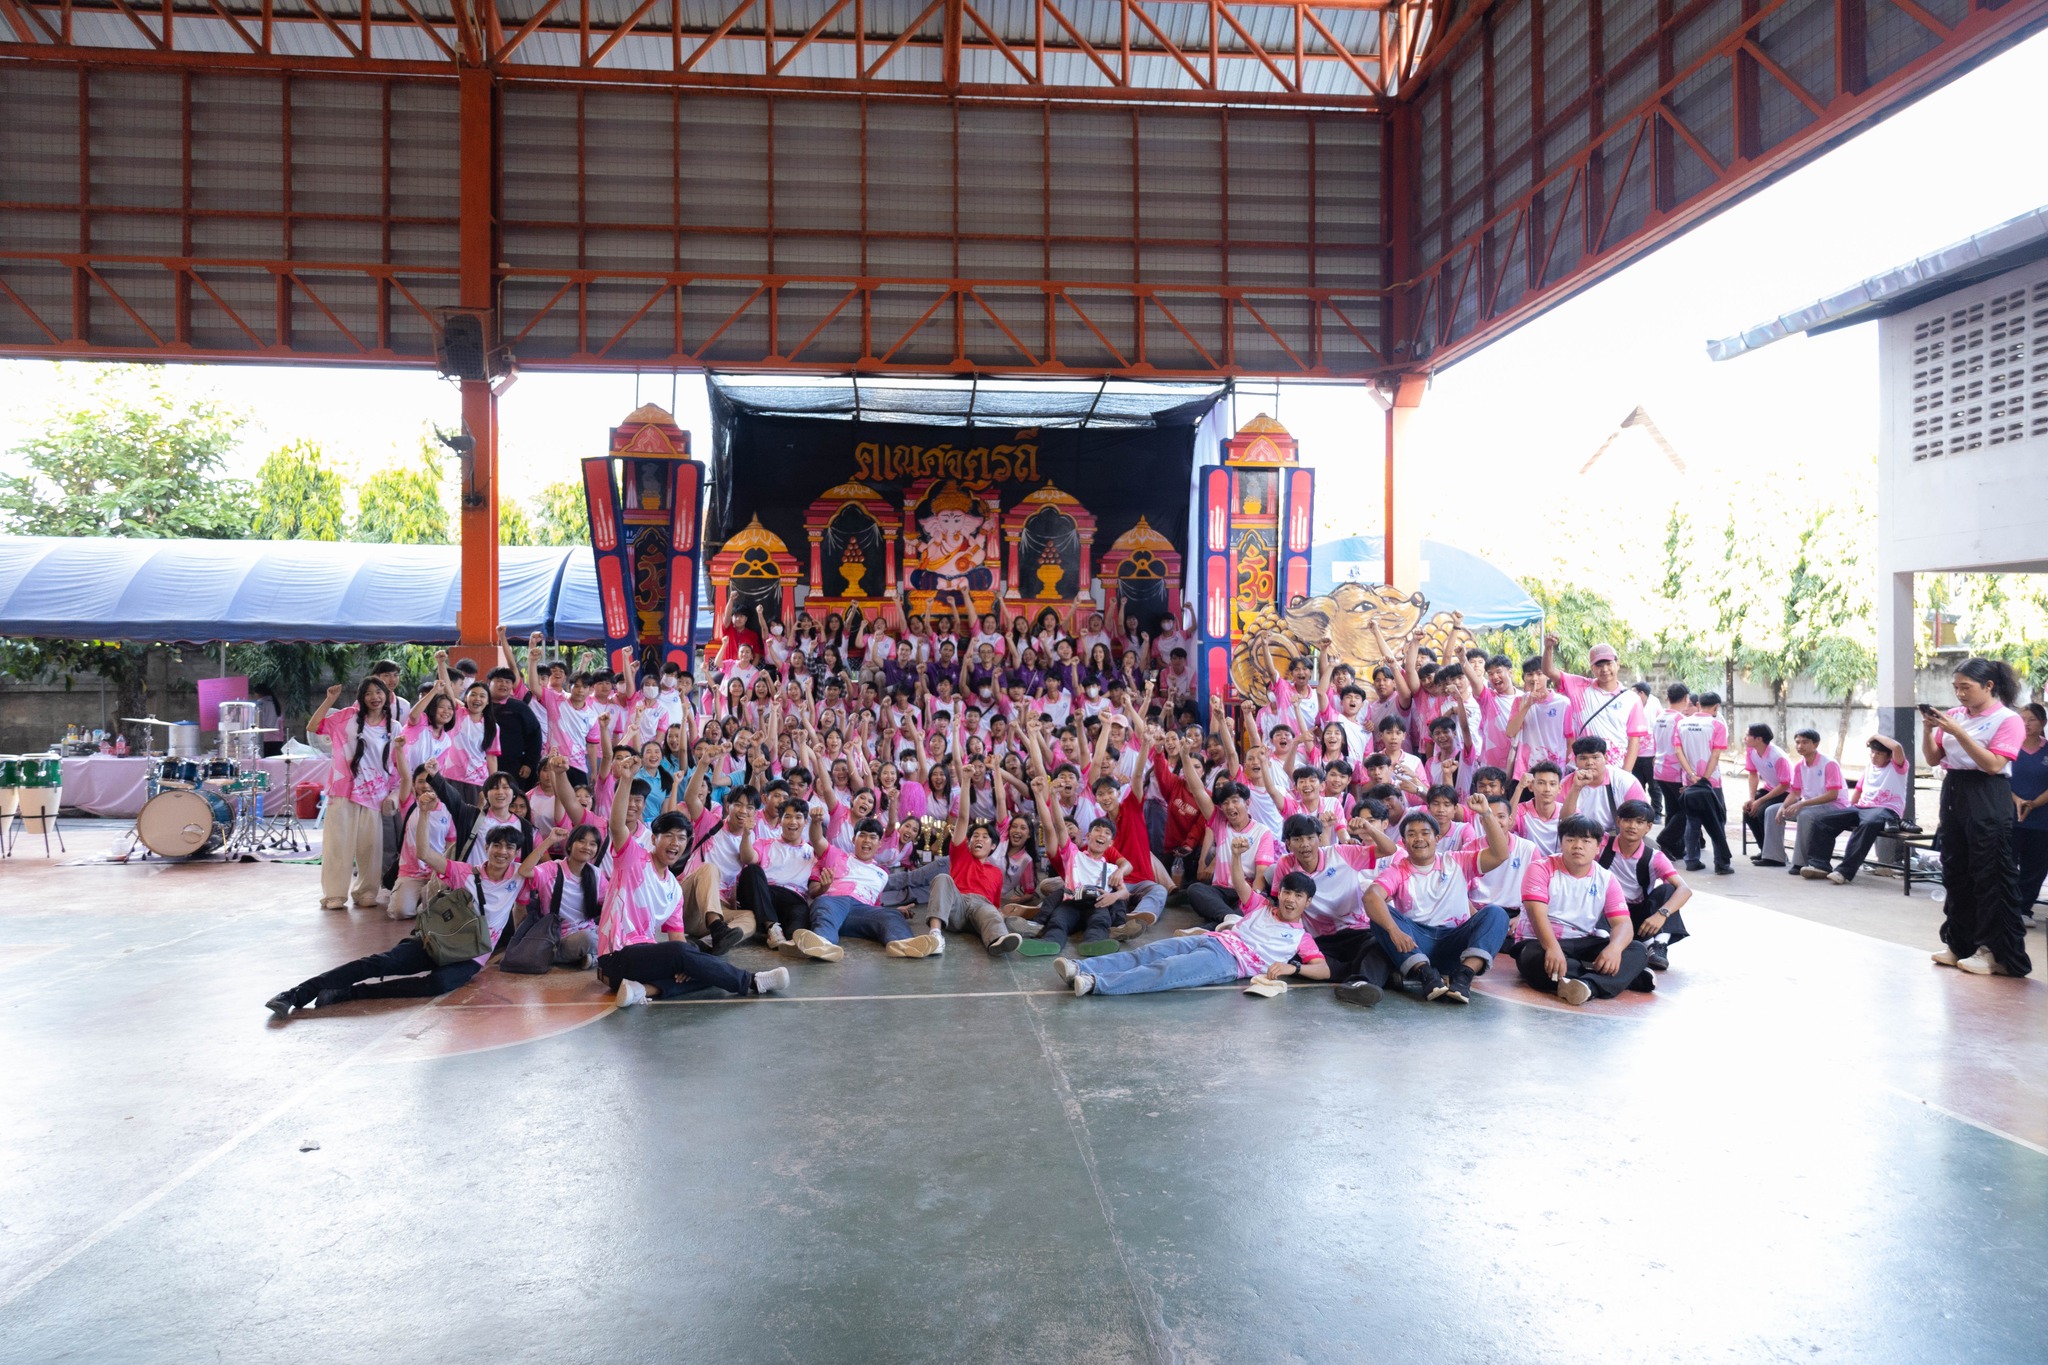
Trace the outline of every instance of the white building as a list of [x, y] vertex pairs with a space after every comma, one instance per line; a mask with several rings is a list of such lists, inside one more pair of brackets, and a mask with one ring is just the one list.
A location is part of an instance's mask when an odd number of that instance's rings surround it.
[[1708, 344], [1713, 359], [1726, 360], [1795, 333], [1819, 333], [1874, 320], [1879, 326], [1880, 397], [1878, 536], [1879, 727], [1914, 746], [1914, 574], [1936, 572], [2048, 572], [2048, 209], [2042, 207], [1737, 336]]

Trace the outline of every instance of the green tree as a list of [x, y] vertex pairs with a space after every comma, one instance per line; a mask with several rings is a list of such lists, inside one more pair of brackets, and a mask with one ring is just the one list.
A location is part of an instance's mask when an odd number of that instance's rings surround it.
[[256, 504], [253, 533], [257, 539], [339, 541], [345, 537], [344, 484], [339, 474], [328, 467], [320, 445], [302, 438], [280, 447], [268, 457], [258, 472], [255, 494]]
[[1652, 598], [1658, 624], [1650, 643], [1654, 664], [1699, 691], [1722, 686], [1721, 661], [1703, 646], [1695, 624], [1701, 615], [1694, 561], [1695, 547], [1689, 518], [1675, 501], [1668, 513], [1662, 547], [1662, 571]]
[[515, 499], [502, 500], [499, 509], [499, 543], [504, 546], [529, 546], [541, 543], [537, 540], [535, 530], [524, 506]]
[[1602, 643], [1614, 644], [1625, 667], [1642, 669], [1649, 652], [1607, 598], [1596, 592], [1569, 584], [1552, 585], [1539, 579], [1523, 580], [1521, 585], [1546, 613], [1542, 624], [1517, 630], [1489, 632], [1480, 643], [1490, 653], [1505, 653], [1516, 661], [1541, 652], [1545, 631], [1559, 635], [1559, 658], [1564, 667], [1575, 672], [1583, 671], [1592, 646]]
[[450, 543], [450, 517], [442, 500], [440, 460], [432, 447], [423, 443], [415, 462], [381, 470], [364, 481], [359, 490], [357, 515], [352, 538], [361, 542], [442, 545]]
[[1840, 558], [1841, 547], [1829, 543], [1830, 510], [1823, 508], [1811, 514], [1800, 530], [1780, 603], [1780, 618], [1768, 644], [1751, 646], [1747, 660], [1752, 670], [1762, 675], [1769, 685], [1781, 735], [1789, 731], [1789, 698], [1793, 682], [1813, 665], [1823, 641], [1842, 633], [1855, 616], [1850, 586], [1843, 572], [1852, 567]]
[[148, 368], [122, 366], [101, 371], [92, 379], [89, 402], [56, 413], [44, 430], [10, 452], [28, 472], [0, 479], [0, 521], [16, 532], [31, 535], [236, 538], [249, 534], [254, 503], [248, 482], [227, 477], [225, 460], [246, 418], [210, 400], [181, 400]]
[[532, 501], [532, 522], [537, 544], [552, 545], [587, 545], [589, 541], [588, 513], [584, 487], [580, 481], [566, 480], [544, 486]]
[[1842, 635], [1831, 635], [1823, 638], [1816, 645], [1808, 670], [1816, 685], [1825, 695], [1841, 695], [1837, 741], [1833, 755], [1839, 761], [1844, 753], [1855, 696], [1858, 690], [1875, 682], [1877, 663], [1875, 651], [1865, 642]]

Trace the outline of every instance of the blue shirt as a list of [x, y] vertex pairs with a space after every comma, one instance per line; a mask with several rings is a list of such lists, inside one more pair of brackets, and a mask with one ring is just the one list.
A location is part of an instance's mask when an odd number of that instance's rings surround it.
[[[2013, 794], [2022, 800], [2032, 800], [2048, 790], [2048, 742], [2030, 753], [2023, 746], [2018, 754], [2009, 762], [2007, 771]], [[2048, 830], [2048, 805], [2036, 809], [2020, 822], [2020, 827], [2031, 830]]]

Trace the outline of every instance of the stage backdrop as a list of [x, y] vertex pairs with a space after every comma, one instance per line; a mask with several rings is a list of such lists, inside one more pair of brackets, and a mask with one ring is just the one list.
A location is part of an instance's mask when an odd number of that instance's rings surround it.
[[734, 548], [728, 573], [713, 576], [714, 597], [779, 618], [792, 599], [790, 576], [808, 585], [805, 607], [815, 617], [861, 605], [868, 614], [906, 594], [913, 610], [943, 610], [970, 602], [977, 613], [988, 611], [995, 592], [1004, 594], [1007, 611], [1035, 616], [1050, 606], [1065, 620], [1077, 607], [1091, 608], [1098, 579], [1107, 605], [1137, 612], [1146, 629], [1179, 610], [1196, 427], [1189, 425], [1095, 430], [907, 425], [753, 415], [728, 409], [730, 420], [715, 443], [710, 538]]

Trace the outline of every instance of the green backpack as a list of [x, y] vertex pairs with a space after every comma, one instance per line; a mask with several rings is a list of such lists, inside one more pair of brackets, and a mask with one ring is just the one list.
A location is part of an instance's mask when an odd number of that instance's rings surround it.
[[467, 888], [444, 885], [431, 896], [416, 920], [414, 933], [435, 964], [442, 966], [476, 958], [490, 952], [493, 946], [487, 921], [482, 912], [483, 894], [480, 871], [474, 878], [474, 894]]

